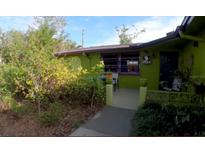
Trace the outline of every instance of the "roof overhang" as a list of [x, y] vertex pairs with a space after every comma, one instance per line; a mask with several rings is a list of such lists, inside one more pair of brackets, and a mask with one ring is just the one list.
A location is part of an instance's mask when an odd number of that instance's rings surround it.
[[182, 32], [188, 35], [195, 35], [199, 33], [199, 31], [200, 33], [203, 28], [204, 30], [205, 24], [205, 17], [203, 16], [188, 16], [190, 17], [185, 17], [181, 25], [181, 28]]
[[172, 41], [177, 40], [175, 39], [180, 39], [180, 37], [178, 31], [178, 30], [175, 31], [170, 33], [166, 36], [152, 41], [138, 45], [135, 44], [129, 45], [133, 48], [138, 49], [147, 48], [155, 46], [166, 43]]
[[112, 45], [100, 46], [84, 48], [72, 49], [72, 50], [56, 52], [55, 55], [56, 56], [61, 57], [59, 56], [73, 55], [77, 55], [83, 53], [97, 53], [95, 52], [102, 53], [107, 53], [111, 52], [113, 53], [125, 51], [134, 51], [136, 52], [140, 50], [141, 49], [152, 47], [169, 43], [172, 44], [172, 42], [177, 42], [179, 45], [181, 41], [183, 45], [188, 40], [183, 40], [182, 36], [180, 32], [182, 32], [185, 34], [191, 35], [195, 34], [201, 30], [201, 28], [203, 28], [205, 24], [205, 17], [198, 17], [190, 16], [186, 16], [183, 20], [180, 26], [177, 27], [175, 31], [168, 33], [167, 32], [167, 36], [148, 42], [139, 44], [139, 43], [123, 45]]
[[131, 52], [133, 51], [132, 47], [131, 49], [129, 44], [127, 45], [111, 45], [99, 46], [84, 48], [72, 49], [72, 50], [57, 52], [56, 51], [55, 56], [59, 57], [69, 55], [77, 55], [83, 53], [89, 54], [90, 53], [108, 53], [110, 52], [115, 53], [125, 51]]

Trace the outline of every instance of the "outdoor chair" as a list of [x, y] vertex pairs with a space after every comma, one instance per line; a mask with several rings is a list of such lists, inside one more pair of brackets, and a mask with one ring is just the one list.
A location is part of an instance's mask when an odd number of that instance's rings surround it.
[[175, 91], [180, 92], [182, 88], [182, 83], [183, 85], [182, 81], [183, 80], [177, 77], [175, 77], [172, 82], [171, 85], [171, 87], [169, 87], [168, 81], [161, 81], [160, 84], [160, 89], [159, 87], [160, 90], [171, 91]]
[[175, 77], [172, 84], [172, 90], [175, 91], [179, 91], [177, 92], [181, 91], [182, 87], [182, 79], [177, 77]]
[[115, 92], [117, 88], [118, 90], [119, 88], [119, 84], [118, 73], [112, 73], [112, 81], [114, 89]]

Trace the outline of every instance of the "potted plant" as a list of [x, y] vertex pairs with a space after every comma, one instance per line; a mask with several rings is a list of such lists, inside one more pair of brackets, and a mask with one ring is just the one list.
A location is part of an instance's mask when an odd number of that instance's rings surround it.
[[112, 73], [113, 72], [109, 71], [105, 73], [105, 80], [106, 84], [112, 84]]
[[106, 74], [106, 78], [109, 80], [112, 80], [112, 72], [107, 72]]
[[204, 94], [205, 90], [205, 88], [204, 81], [205, 77], [201, 76], [193, 76], [192, 78], [195, 89], [196, 94], [200, 94], [200, 95]]

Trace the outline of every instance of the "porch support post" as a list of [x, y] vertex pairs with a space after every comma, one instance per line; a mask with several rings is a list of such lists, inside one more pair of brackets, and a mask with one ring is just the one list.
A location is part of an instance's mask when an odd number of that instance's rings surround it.
[[139, 101], [140, 105], [144, 104], [146, 100], [147, 91], [147, 87], [142, 87], [141, 85], [140, 90], [139, 97]]
[[112, 105], [113, 99], [113, 85], [111, 84], [106, 84], [106, 104], [108, 105]]

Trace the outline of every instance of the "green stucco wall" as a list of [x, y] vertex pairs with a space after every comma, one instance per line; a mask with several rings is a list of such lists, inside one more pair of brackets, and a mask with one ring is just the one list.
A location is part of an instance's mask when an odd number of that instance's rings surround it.
[[[140, 72], [138, 76], [132, 75], [120, 75], [119, 80], [120, 87], [125, 88], [139, 88], [140, 86], [140, 78], [146, 78], [148, 83], [147, 82], [148, 89], [153, 90], [157, 90], [159, 86], [159, 82], [160, 66], [159, 50], [157, 49], [150, 49], [145, 51], [141, 50], [140, 53]], [[142, 58], [145, 54], [149, 56], [151, 60], [151, 64], [142, 64]]]
[[131, 89], [139, 88], [139, 82], [140, 76], [130, 75], [119, 75], [119, 87], [122, 88], [133, 88]]
[[71, 63], [73, 67], [73, 68], [77, 68], [81, 66], [83, 68], [89, 70], [94, 66], [95, 66], [100, 63], [101, 59], [100, 58], [100, 54], [96, 53], [91, 54], [88, 55], [82, 54], [68, 57], [69, 58], [69, 62], [71, 62]]
[[[187, 44], [183, 49], [181, 53], [180, 51], [180, 66], [188, 66], [192, 64], [192, 75], [201, 76], [205, 76], [205, 42], [198, 42], [198, 47], [194, 47], [193, 42], [194, 41], [190, 41], [189, 44]], [[203, 31], [196, 37], [200, 37], [205, 39], [205, 31]]]
[[[159, 52], [155, 50], [149, 50], [147, 54], [152, 55], [151, 58], [152, 63], [147, 65], [145, 64], [140, 64], [140, 74], [138, 75], [119, 75], [119, 84], [120, 88], [138, 88], [140, 87], [139, 82], [140, 78], [146, 78], [148, 81], [148, 89], [153, 89], [151, 90], [158, 89], [159, 81]], [[77, 56], [73, 56], [74, 65], [78, 66], [82, 66], [83, 68], [88, 70], [99, 63], [101, 59], [99, 53], [93, 53], [88, 55], [82, 54]], [[140, 53], [140, 57], [141, 57], [145, 54], [144, 53], [142, 50]], [[80, 58], [80, 63], [79, 61]]]
[[98, 53], [92, 53], [94, 54], [84, 55], [86, 54], [81, 54], [79, 57], [81, 61], [81, 66], [85, 69], [89, 70], [94, 66], [95, 66], [100, 63], [101, 59], [100, 58], [100, 54]]
[[[159, 50], [157, 49], [148, 49], [150, 50], [142, 51], [144, 50], [140, 51], [141, 62], [140, 65], [140, 78], [145, 78], [147, 79], [148, 89], [151, 90], [157, 90], [159, 86], [159, 82], [160, 66], [160, 59]], [[152, 64], [142, 64], [142, 58], [144, 55], [148, 55], [150, 57], [151, 63]]]

